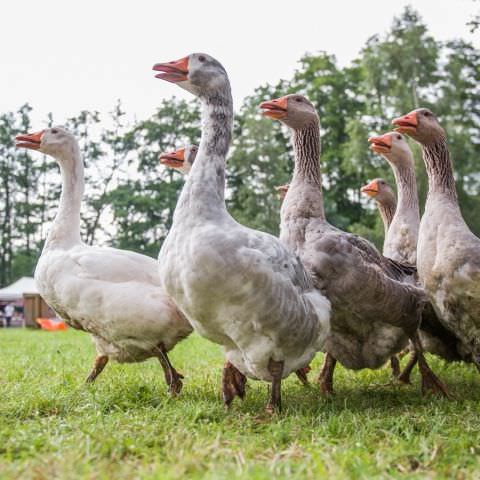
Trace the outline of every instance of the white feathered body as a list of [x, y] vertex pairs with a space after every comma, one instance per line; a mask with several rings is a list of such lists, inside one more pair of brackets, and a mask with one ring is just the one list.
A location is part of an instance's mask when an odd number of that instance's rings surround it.
[[142, 361], [152, 356], [158, 356], [158, 348], [161, 343], [167, 351], [192, 331], [192, 327], [161, 288], [158, 276], [158, 264], [154, 259], [137, 253], [109, 248], [93, 247], [82, 244], [78, 244], [68, 248], [46, 248], [39, 261], [35, 273], [36, 284], [40, 294], [59, 316], [71, 326], [91, 334], [99, 354], [106, 355], [120, 362], [135, 362]]

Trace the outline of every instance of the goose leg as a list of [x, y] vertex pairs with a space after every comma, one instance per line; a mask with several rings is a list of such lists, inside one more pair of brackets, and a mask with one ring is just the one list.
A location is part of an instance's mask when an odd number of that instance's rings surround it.
[[422, 379], [422, 393], [432, 392], [441, 394], [443, 396], [448, 397], [449, 395], [448, 389], [434, 373], [428, 365], [423, 352], [423, 348], [417, 331], [415, 333], [412, 339], [413, 347], [418, 359], [419, 368]]
[[308, 366], [302, 368], [296, 371], [295, 373], [299, 379], [301, 383], [305, 386], [309, 384], [308, 378], [307, 375], [311, 370], [311, 368], [308, 364]]
[[222, 374], [222, 397], [225, 405], [228, 409], [236, 396], [239, 396], [243, 400], [245, 396], [246, 377], [231, 363], [227, 361], [224, 366]]
[[97, 377], [103, 370], [107, 363], [108, 363], [109, 357], [105, 355], [98, 355], [95, 360], [94, 365], [89, 375], [86, 380], [86, 383], [90, 383], [94, 382]]
[[333, 375], [337, 360], [329, 353], [327, 352], [325, 356], [324, 363], [321, 371], [318, 377], [317, 381], [320, 385], [320, 388], [323, 395], [328, 396], [332, 395], [334, 393], [333, 386]]
[[166, 351], [162, 343], [158, 348], [158, 354], [157, 356], [162, 367], [164, 372], [166, 382], [168, 386], [169, 393], [174, 396], [180, 393], [183, 385], [182, 381], [181, 381], [184, 377], [175, 370], [169, 359]]
[[400, 374], [400, 363], [397, 357], [396, 356], [392, 356], [390, 359], [390, 363], [392, 372], [392, 374], [394, 377], [398, 377]]
[[276, 411], [281, 413], [281, 383], [284, 365], [284, 361], [274, 361], [273, 359], [269, 359], [268, 369], [272, 377], [272, 382], [271, 387], [270, 398], [266, 408], [267, 413], [272, 414]]
[[410, 378], [411, 373], [418, 360], [417, 353], [414, 351], [412, 351], [409, 360], [407, 364], [399, 376], [397, 377], [399, 381], [405, 384], [409, 384], [411, 383]]

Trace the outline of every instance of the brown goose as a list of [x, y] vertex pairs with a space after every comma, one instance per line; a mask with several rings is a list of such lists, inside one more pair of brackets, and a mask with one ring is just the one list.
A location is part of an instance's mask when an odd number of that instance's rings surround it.
[[420, 219], [417, 188], [413, 155], [404, 137], [400, 133], [391, 132], [380, 136], [371, 137], [369, 140], [372, 150], [383, 155], [393, 170], [398, 193], [398, 206], [386, 233], [383, 251], [384, 255], [397, 261], [416, 265], [416, 249]]
[[390, 185], [383, 179], [378, 178], [373, 180], [361, 188], [361, 192], [367, 195], [375, 200], [379, 212], [383, 221], [385, 237], [383, 254], [386, 256], [385, 251], [385, 245], [388, 234], [388, 231], [394, 217], [396, 209], [396, 197]]
[[437, 314], [443, 325], [460, 339], [462, 356], [471, 358], [480, 371], [480, 239], [471, 232], [463, 219], [458, 202], [452, 163], [444, 131], [435, 115], [429, 109], [421, 108], [393, 120], [399, 133], [405, 133], [421, 144], [429, 182], [428, 194], [424, 212], [420, 224], [417, 252], [418, 275], [429, 296]]
[[327, 295], [332, 304], [331, 331], [325, 344], [326, 357], [325, 364], [319, 379], [323, 391], [330, 394], [333, 390], [333, 372], [337, 359], [349, 369], [379, 368], [392, 356], [405, 348], [410, 337], [417, 353], [422, 377], [422, 389], [436, 391], [446, 395], [446, 388], [430, 369], [424, 357], [418, 334], [418, 328], [425, 301], [424, 292], [405, 281], [405, 277], [412, 274], [413, 270], [381, 255], [371, 243], [355, 235], [341, 231], [328, 223], [324, 214], [321, 175], [319, 166], [320, 146], [319, 120], [315, 107], [302, 95], [294, 94], [260, 104], [265, 116], [281, 121], [291, 129], [295, 156], [294, 174], [281, 209], [281, 238], [301, 259], [314, 276], [315, 286]]
[[[469, 360], [463, 358], [457, 347], [459, 340], [440, 323], [431, 304], [429, 302], [422, 313], [422, 321], [419, 332], [422, 345], [424, 350], [437, 355], [448, 361]], [[387, 247], [390, 251], [397, 245], [405, 246], [405, 243], [391, 237], [390, 227], [395, 216], [399, 214], [396, 204], [395, 194], [387, 182], [382, 179], [375, 179], [361, 189], [362, 193], [374, 198], [383, 221], [385, 231], [384, 256], [390, 256], [385, 253]], [[402, 383], [410, 383], [410, 374], [417, 361], [415, 353], [413, 351], [410, 359], [403, 372], [396, 375]], [[395, 252], [398, 257], [407, 259], [412, 258], [411, 252], [404, 248]], [[403, 225], [401, 233], [408, 238], [409, 234], [409, 223]], [[395, 376], [395, 366], [398, 362], [395, 356], [391, 358], [392, 368]], [[416, 252], [416, 239], [409, 243]], [[416, 193], [416, 185], [410, 189]], [[372, 137], [372, 141], [380, 137]], [[412, 281], [418, 281], [415, 277]]]
[[276, 186], [275, 189], [280, 199], [281, 200], [283, 201], [287, 193], [289, 188], [289, 184], [284, 184], [282, 185]]

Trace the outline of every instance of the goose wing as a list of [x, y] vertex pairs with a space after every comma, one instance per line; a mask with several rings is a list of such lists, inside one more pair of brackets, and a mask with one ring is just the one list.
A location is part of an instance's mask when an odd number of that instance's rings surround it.
[[156, 260], [147, 256], [133, 252], [104, 247], [80, 246], [69, 251], [69, 256], [78, 268], [78, 275], [82, 278], [117, 283], [134, 281], [147, 283], [160, 286], [158, 275], [158, 264]]

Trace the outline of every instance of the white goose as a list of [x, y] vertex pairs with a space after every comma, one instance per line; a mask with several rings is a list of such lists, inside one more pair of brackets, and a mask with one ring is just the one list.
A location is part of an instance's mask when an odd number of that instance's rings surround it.
[[149, 257], [132, 252], [110, 248], [88, 246], [82, 243], [80, 236], [80, 210], [84, 187], [84, 168], [77, 141], [71, 133], [60, 127], [55, 127], [31, 134], [17, 136], [17, 147], [32, 149], [52, 156], [59, 163], [62, 179], [62, 189], [59, 208], [35, 271], [35, 279], [39, 292], [48, 304], [71, 326], [91, 334], [98, 354], [94, 367], [87, 381], [92, 382], [103, 369], [110, 358], [123, 362], [139, 362], [151, 357], [157, 357], [162, 365], [171, 394], [179, 393], [182, 387], [181, 377], [169, 362], [167, 354], [179, 341], [191, 333], [192, 328], [186, 319], [160, 287], [157, 262]]
[[[281, 379], [293, 372], [306, 366], [322, 346], [329, 330], [330, 304], [324, 296], [313, 289], [311, 280], [300, 261], [274, 236], [247, 228], [237, 223], [227, 212], [224, 199], [225, 183], [225, 160], [230, 144], [233, 119], [233, 106], [228, 76], [222, 65], [209, 55], [196, 53], [176, 61], [154, 65], [158, 78], [175, 83], [199, 97], [203, 105], [203, 129], [198, 155], [181, 194], [174, 216], [171, 230], [160, 251], [159, 272], [165, 289], [201, 335], [224, 347], [227, 359], [235, 368], [233, 373], [272, 382], [272, 389], [266, 411], [271, 412], [281, 407]], [[224, 388], [224, 399], [227, 404], [232, 401], [235, 389]]]

